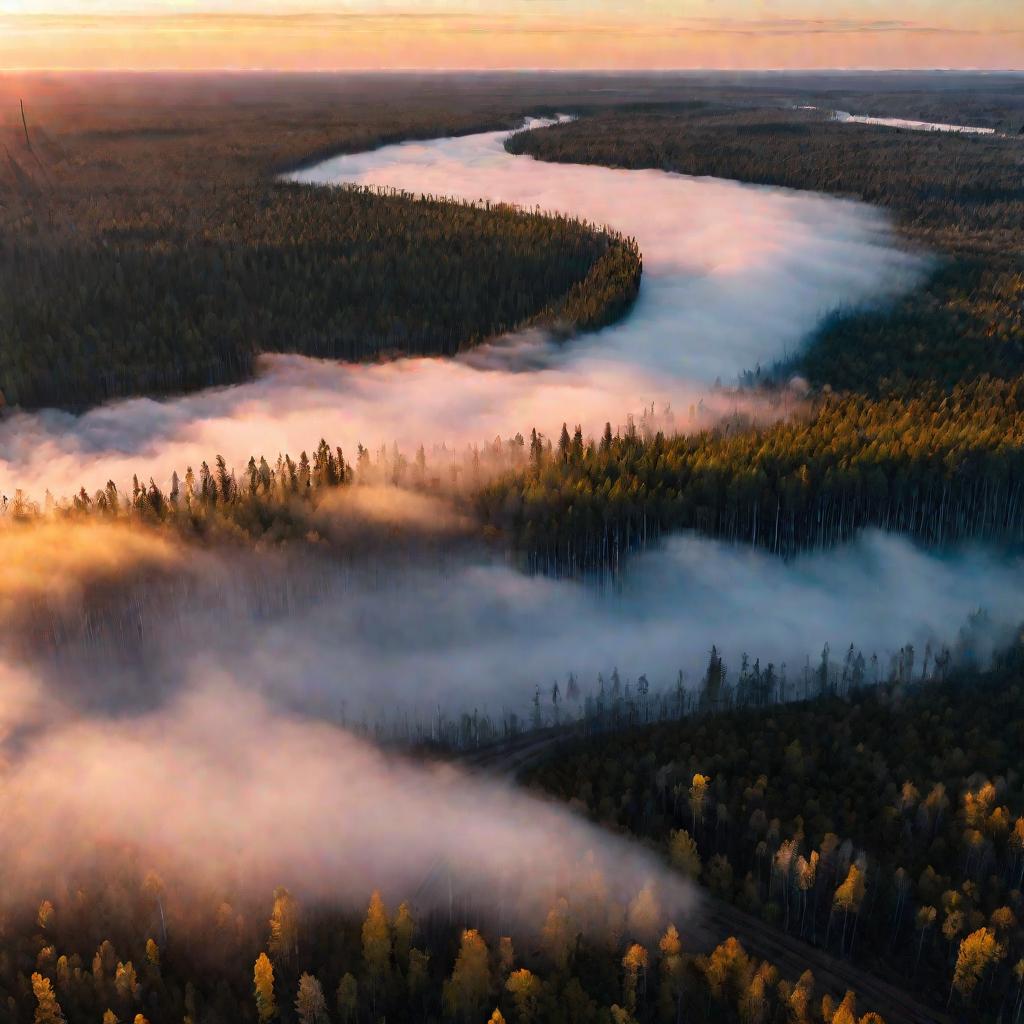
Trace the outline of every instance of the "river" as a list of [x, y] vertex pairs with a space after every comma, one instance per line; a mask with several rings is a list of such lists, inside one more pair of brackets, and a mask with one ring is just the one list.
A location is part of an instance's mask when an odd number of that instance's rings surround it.
[[[741, 372], [792, 354], [827, 312], [855, 303], [883, 301], [917, 281], [924, 261], [897, 248], [884, 215], [862, 203], [660, 172], [546, 164], [506, 154], [501, 132], [394, 146], [327, 161], [293, 178], [316, 188], [352, 182], [571, 213], [637, 237], [646, 267], [637, 305], [621, 323], [562, 345], [538, 333], [499, 341], [460, 359], [402, 359], [379, 365], [345, 365], [290, 356], [270, 358], [252, 382], [166, 400], [125, 400], [76, 416], [53, 411], [15, 415], [0, 424], [0, 486], [60, 494], [137, 474], [162, 480], [218, 453], [240, 468], [254, 455], [310, 449], [321, 436], [340, 445], [461, 446], [536, 428], [554, 434], [564, 421], [592, 431], [651, 413], [667, 429], [682, 429], [736, 411], [776, 415], [752, 394], [728, 388]], [[236, 573], [219, 567], [206, 597], [172, 614], [158, 605], [139, 627], [163, 670], [189, 674], [229, 663], [240, 684], [317, 715], [430, 719], [439, 708], [525, 711], [536, 688], [576, 674], [585, 690], [595, 689], [598, 674], [646, 675], [654, 688], [671, 688], [680, 669], [690, 684], [699, 679], [713, 642], [723, 651], [734, 678], [743, 653], [789, 667], [792, 679], [829, 644], [837, 666], [851, 645], [878, 657], [882, 675], [902, 644], [916, 645], [920, 671], [926, 646], [954, 645], [969, 616], [982, 605], [993, 613], [990, 628], [970, 641], [983, 656], [1024, 617], [1024, 574], [995, 554], [971, 548], [941, 555], [923, 552], [904, 539], [873, 533], [833, 550], [783, 563], [766, 554], [693, 536], [675, 537], [635, 560], [621, 590], [609, 594], [574, 582], [528, 578], [485, 557], [437, 568], [393, 568], [388, 579], [346, 578], [323, 589], [315, 608], [297, 607], [272, 621], [255, 612]], [[306, 571], [275, 566], [275, 576]]]
[[882, 301], [917, 281], [924, 261], [897, 248], [884, 215], [866, 205], [814, 195], [660, 172], [546, 164], [505, 153], [503, 132], [384, 147], [369, 153], [332, 159], [292, 177], [302, 183], [375, 185], [562, 212], [617, 229], [639, 240], [645, 271], [636, 307], [617, 325], [561, 346], [538, 334], [508, 339], [459, 359], [401, 359], [381, 365], [346, 365], [291, 356], [266, 357], [258, 380], [165, 400], [137, 399], [112, 403], [77, 416], [53, 410], [12, 416], [0, 423], [0, 492], [63, 495], [152, 475], [160, 483], [222, 453], [230, 466], [243, 467], [250, 457], [311, 449], [322, 436], [351, 452], [357, 442], [371, 448], [396, 443], [409, 454], [420, 444], [456, 447], [537, 430], [556, 435], [564, 421], [597, 435], [608, 420], [616, 427], [652, 408], [666, 429], [684, 429], [738, 409], [764, 412], [755, 398], [712, 387], [735, 385], [739, 374], [793, 355], [826, 313], [851, 304]]

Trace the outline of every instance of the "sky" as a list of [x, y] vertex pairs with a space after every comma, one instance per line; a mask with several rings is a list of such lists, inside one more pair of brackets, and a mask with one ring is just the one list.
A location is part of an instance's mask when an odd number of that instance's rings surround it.
[[507, 69], [818, 68], [947, 68], [1024, 69], [1024, 4], [1008, 0], [329, 0], [0, 0], [0, 68], [32, 69], [51, 68], [132, 69], [271, 68], [291, 70], [411, 68]]

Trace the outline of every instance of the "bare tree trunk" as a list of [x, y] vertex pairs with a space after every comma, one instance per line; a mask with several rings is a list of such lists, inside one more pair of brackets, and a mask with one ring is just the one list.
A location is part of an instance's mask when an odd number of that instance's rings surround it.
[[32, 149], [27, 123], [26, 115], [23, 100], [19, 99], [20, 109], [24, 133], [26, 147], [30, 152]]

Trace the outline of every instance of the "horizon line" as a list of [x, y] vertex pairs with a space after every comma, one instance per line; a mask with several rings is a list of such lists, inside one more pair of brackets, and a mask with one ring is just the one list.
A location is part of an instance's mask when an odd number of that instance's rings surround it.
[[271, 74], [294, 75], [331, 74], [472, 74], [487, 75], [498, 74], [609, 75], [720, 74], [897, 74], [930, 73], [941, 74], [1024, 75], [1024, 67], [991, 68], [976, 66], [908, 66], [898, 67], [861, 65], [855, 66], [753, 67], [681, 66], [650, 68], [566, 67], [562, 68], [513, 66], [488, 68], [471, 67], [387, 66], [350, 68], [337, 67], [297, 68], [255, 65], [242, 67], [214, 66], [193, 68], [178, 66], [138, 67], [98, 67], [84, 66], [26, 67], [8, 66], [0, 67], [0, 74], [183, 74]]

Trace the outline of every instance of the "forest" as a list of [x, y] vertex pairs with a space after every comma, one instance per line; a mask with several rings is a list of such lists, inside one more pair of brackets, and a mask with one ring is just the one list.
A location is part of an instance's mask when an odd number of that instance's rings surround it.
[[535, 443], [529, 463], [482, 486], [475, 500], [481, 518], [508, 539], [535, 570], [575, 572], [609, 567], [617, 570], [628, 552], [648, 546], [669, 531], [687, 529], [764, 548], [783, 555], [834, 545], [869, 527], [897, 530], [938, 546], [968, 539], [1021, 540], [1021, 382], [982, 378], [944, 393], [932, 386], [915, 397], [871, 399], [853, 392], [823, 396], [811, 416], [764, 427], [736, 424], [687, 435], [646, 435], [635, 429], [613, 434], [610, 423], [598, 442], [564, 428], [557, 444]]
[[1018, 137], [969, 137], [838, 124], [816, 111], [704, 111], [610, 112], [510, 138], [506, 148], [542, 159], [705, 174], [861, 198], [890, 210], [907, 245], [939, 254], [929, 283], [885, 308], [834, 313], [793, 362], [745, 381], [759, 388], [797, 372], [814, 387], [814, 410], [802, 421], [736, 432], [719, 430], [688, 440], [643, 437], [586, 445], [583, 454], [532, 465], [481, 494], [482, 515], [509, 536], [531, 565], [567, 571], [617, 563], [621, 552], [647, 544], [667, 528], [691, 528], [789, 553], [840, 541], [865, 524], [900, 529], [934, 545], [957, 537], [1019, 539], [1021, 518], [1013, 495], [1016, 407], [1024, 350], [1024, 202], [1019, 173], [1022, 145]]
[[[225, 109], [183, 97], [153, 125], [154, 111], [138, 98], [127, 109], [101, 92], [85, 110], [29, 102], [25, 120], [0, 128], [7, 157], [0, 171], [0, 402], [15, 408], [53, 406], [79, 409], [117, 397], [173, 393], [240, 381], [252, 375], [259, 354], [282, 351], [355, 362], [405, 355], [451, 355], [494, 336], [541, 323], [564, 334], [596, 328], [622, 315], [640, 287], [641, 260], [635, 244], [607, 230], [568, 219], [362, 189], [316, 189], [276, 183], [274, 172], [297, 164], [318, 148], [354, 151], [398, 137], [431, 136], [489, 126], [484, 114], [442, 117], [437, 110], [413, 111], [398, 122], [337, 123], [330, 107], [284, 135], [261, 136], [258, 112], [225, 124]], [[490, 115], [498, 128], [516, 120]], [[8, 93], [9, 115], [21, 108]]]
[[365, 1020], [499, 1022], [563, 1021], [567, 1024], [628, 1024], [641, 1021], [728, 1020], [760, 1021], [884, 1024], [881, 1016], [858, 1005], [855, 993], [823, 993], [809, 970], [793, 981], [784, 980], [774, 964], [749, 955], [735, 939], [727, 939], [705, 954], [694, 954], [674, 925], [652, 931], [658, 908], [643, 893], [615, 915], [616, 924], [581, 935], [581, 916], [596, 912], [598, 905], [571, 908], [564, 899], [554, 901], [539, 928], [501, 935], [472, 912], [465, 919], [437, 912], [420, 919], [408, 902], [389, 908], [376, 890], [367, 896], [366, 917], [302, 906], [286, 888], [278, 887], [261, 907], [240, 906], [211, 893], [210, 901], [193, 903], [187, 924], [170, 917], [175, 895], [158, 874], [126, 868], [121, 879], [105, 887], [86, 889], [21, 910], [11, 922], [18, 936], [0, 955], [0, 983], [6, 991], [0, 1011], [10, 1022], [32, 1018], [39, 1024], [130, 1021], [297, 1021], [303, 1024]]
[[[685, 913], [659, 904], [651, 887], [622, 894], [588, 862], [573, 865], [585, 899], [560, 894], [554, 837], [531, 869], [548, 900], [538, 919], [419, 854], [413, 821], [396, 820], [393, 836], [424, 881], [396, 899], [370, 839], [357, 861], [379, 872], [354, 906], [340, 891], [323, 900], [249, 877], [244, 857], [192, 876], [158, 871], [149, 852], [177, 852], [169, 825], [123, 839], [104, 816], [186, 808], [199, 789], [202, 831], [238, 818], [253, 847], [302, 851], [303, 830], [213, 794], [239, 720], [266, 697], [250, 679], [186, 736], [201, 784], [171, 778], [167, 807], [146, 807], [160, 760], [76, 778], [63, 762], [74, 739], [102, 717], [107, 739], [135, 735], [142, 705], [158, 716], [189, 656], [148, 632], [167, 592], [224, 638], [196, 671], [212, 680], [247, 672], [245, 639], [230, 634], [224, 608], [194, 607], [187, 567], [244, 551], [252, 577], [290, 603], [287, 558], [356, 562], [385, 589], [403, 587], [396, 563], [454, 587], [458, 554], [484, 575], [503, 563], [580, 587], [628, 578], [630, 556], [684, 529], [785, 558], [838, 545], [873, 527], [937, 548], [982, 541], [1016, 554], [1022, 538], [1024, 411], [1024, 194], [1020, 177], [1024, 104], [1016, 80], [822, 75], [743, 80], [711, 76], [395, 76], [0, 78], [0, 386], [5, 424], [31, 409], [83, 410], [120, 397], [167, 396], [251, 378], [263, 353], [294, 353], [350, 362], [457, 353], [523, 327], [543, 327], [561, 343], [625, 317], [639, 292], [644, 256], [633, 238], [568, 216], [384, 190], [283, 185], [276, 176], [327, 157], [404, 141], [516, 127], [526, 115], [577, 114], [575, 122], [511, 136], [506, 149], [547, 161], [668, 170], [859, 198], [888, 210], [903, 244], [934, 259], [926, 283], [889, 305], [833, 314], [792, 362], [745, 375], [736, 388], [771, 402], [795, 375], [807, 384], [790, 415], [735, 415], [691, 434], [668, 434], [632, 420], [587, 437], [570, 407], [557, 437], [529, 431], [456, 449], [341, 446], [329, 436], [292, 452], [265, 447], [234, 466], [213, 447], [192, 464], [153, 466], [142, 444], [132, 482], [83, 478], [77, 494], [5, 494], [0, 528], [30, 544], [108, 526], [129, 565], [101, 549], [102, 573], [41, 580], [37, 557], [9, 565], [1, 609], [0, 806], [45, 823], [52, 805], [8, 799], [32, 774], [21, 759], [39, 744], [61, 800], [99, 788], [97, 844], [73, 859], [85, 812], [68, 818], [60, 872], [36, 878], [28, 839], [0, 867], [0, 1020], [18, 1024], [313, 1024], [396, 1021], [472, 1024], [876, 1024], [927, 1021], [1020, 1021], [1024, 1015], [1024, 802], [1019, 761], [1024, 722], [1021, 638], [989, 664], [984, 609], [950, 642], [878, 652], [852, 646], [786, 667], [751, 654], [729, 666], [709, 635], [705, 676], [664, 688], [638, 676], [536, 678], [528, 713], [445, 706], [429, 739], [327, 718], [306, 694], [261, 719], [258, 754], [273, 754], [280, 726], [321, 728], [331, 752], [358, 734], [446, 779], [483, 776], [583, 828], [593, 845], [622, 839], [694, 899]], [[340, 818], [327, 773], [246, 779], [254, 792], [285, 785], [289, 804], [314, 794], [308, 825], [332, 821], [332, 844], [360, 840], [368, 818]], [[999, 137], [963, 138], [837, 124], [806, 105], [991, 124]], [[371, 531], [343, 504], [332, 534], [324, 510], [381, 486], [430, 503], [420, 521], [386, 520]], [[437, 671], [434, 638], [397, 614], [384, 625], [421, 643], [412, 692]], [[485, 800], [465, 801], [472, 856], [489, 863], [510, 833], [481, 834]], [[319, 670], [277, 639], [266, 655], [280, 689]], [[154, 573], [129, 563], [133, 544], [182, 545]], [[68, 702], [23, 697], [32, 672]], [[54, 627], [51, 603], [81, 612], [77, 630]], [[338, 787], [360, 794], [378, 782], [369, 770]], [[500, 603], [464, 610], [468, 621], [509, 613]], [[39, 740], [68, 717], [70, 730], [48, 747]], [[295, 868], [314, 877], [323, 865], [311, 854]], [[259, 606], [258, 629], [272, 632], [272, 610]], [[369, 818], [396, 817], [384, 801]]]
[[608, 826], [656, 843], [679, 869], [705, 884], [717, 897], [801, 939], [919, 991], [936, 1004], [962, 1008], [968, 1019], [1019, 1019], [1023, 974], [1020, 888], [1024, 859], [1024, 808], [1020, 796], [1019, 751], [1024, 710], [1020, 641], [989, 672], [957, 672], [940, 679], [927, 651], [915, 667], [912, 650], [896, 679], [873, 687], [851, 652], [841, 679], [811, 672], [811, 698], [774, 706], [768, 712], [736, 702], [744, 681], [763, 674], [745, 663], [735, 685], [723, 687], [723, 665], [713, 649], [698, 711], [682, 720], [577, 741], [527, 772], [528, 783], [571, 803]]

